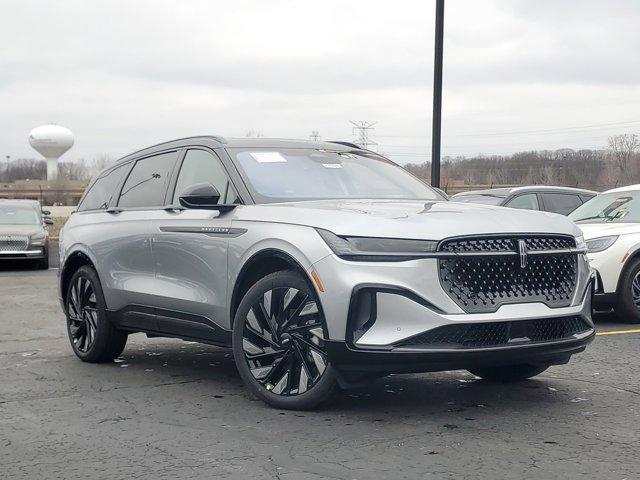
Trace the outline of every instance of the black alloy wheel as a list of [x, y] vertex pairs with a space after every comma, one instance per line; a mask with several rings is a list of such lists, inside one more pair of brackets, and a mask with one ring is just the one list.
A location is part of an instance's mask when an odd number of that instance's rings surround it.
[[293, 272], [278, 272], [262, 279], [247, 292], [237, 312], [234, 327], [234, 355], [242, 377], [257, 395], [273, 406], [296, 409], [311, 408], [328, 397], [335, 383], [334, 376], [326, 352], [324, 342], [324, 321], [315, 294], [301, 276]]
[[98, 318], [97, 309], [96, 296], [92, 285], [88, 278], [79, 275], [71, 286], [67, 300], [67, 308], [69, 324], [69, 333], [72, 341], [78, 351], [86, 354], [92, 347], [96, 339]]
[[93, 363], [111, 361], [121, 354], [126, 344], [128, 336], [126, 332], [116, 329], [107, 319], [105, 300], [98, 277], [92, 267], [84, 266], [76, 271], [70, 281], [65, 301], [67, 321], [67, 329], [70, 342], [75, 354], [83, 361]]
[[640, 258], [634, 258], [628, 262], [621, 274], [617, 294], [617, 301], [615, 307], [615, 312], [621, 321], [632, 323], [640, 323]]

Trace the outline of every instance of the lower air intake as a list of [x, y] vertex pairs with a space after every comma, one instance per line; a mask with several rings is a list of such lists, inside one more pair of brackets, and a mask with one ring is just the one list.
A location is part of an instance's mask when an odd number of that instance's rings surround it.
[[580, 316], [541, 319], [467, 324], [455, 324], [442, 326], [400, 342], [394, 346], [399, 347], [450, 348], [485, 348], [555, 341], [569, 339], [576, 335], [589, 331], [592, 327]]

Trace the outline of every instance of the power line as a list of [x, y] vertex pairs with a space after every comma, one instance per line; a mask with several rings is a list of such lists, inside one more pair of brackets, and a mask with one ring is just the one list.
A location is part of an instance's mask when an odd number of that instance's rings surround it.
[[[630, 121], [598, 124], [569, 127], [563, 127], [551, 129], [515, 131], [497, 132], [491, 132], [467, 134], [453, 134], [443, 135], [446, 137], [465, 137], [488, 136], [515, 135], [538, 134], [544, 134], [563, 133], [567, 131], [574, 130], [589, 129], [607, 127], [626, 125], [636, 124], [640, 123], [640, 120], [634, 120]], [[377, 135], [381, 138], [416, 138], [420, 139], [429, 138], [428, 136], [422, 135]]]
[[356, 134], [357, 136], [355, 143], [364, 149], [368, 149], [369, 145], [373, 146], [378, 144], [369, 138], [369, 132], [377, 122], [357, 121], [349, 121], [353, 126], [353, 134]]

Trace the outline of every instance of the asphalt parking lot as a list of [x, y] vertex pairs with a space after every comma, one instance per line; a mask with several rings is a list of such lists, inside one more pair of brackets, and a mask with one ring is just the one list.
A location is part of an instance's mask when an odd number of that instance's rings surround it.
[[631, 479], [640, 477], [640, 328], [599, 317], [600, 334], [587, 351], [563, 366], [553, 367], [538, 378], [516, 386], [496, 385], [480, 381], [465, 372], [393, 376], [378, 380], [370, 389], [341, 393], [321, 410], [309, 412], [276, 411], [249, 397], [238, 376], [230, 352], [210, 346], [132, 335], [122, 357], [115, 364], [87, 365], [76, 359], [68, 345], [63, 317], [56, 296], [56, 270], [39, 271], [12, 265], [0, 271], [0, 479], [186, 478], [365, 479], [444, 478], [588, 478]]

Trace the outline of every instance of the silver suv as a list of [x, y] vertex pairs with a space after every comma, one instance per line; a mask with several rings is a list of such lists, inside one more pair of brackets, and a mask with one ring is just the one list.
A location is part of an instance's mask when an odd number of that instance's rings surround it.
[[595, 335], [591, 317], [592, 277], [579, 228], [564, 217], [554, 214], [450, 202], [390, 160], [352, 144], [258, 139], [227, 139], [210, 136], [171, 141], [128, 155], [109, 167], [92, 182], [60, 235], [60, 295], [72, 348], [79, 358], [88, 362], [109, 361], [120, 355], [131, 332], [193, 340], [232, 348], [239, 373], [250, 390], [272, 406], [295, 409], [312, 408], [328, 397], [336, 386], [347, 387], [391, 372], [417, 372], [465, 369], [487, 380], [514, 381], [531, 377], [583, 350]]

